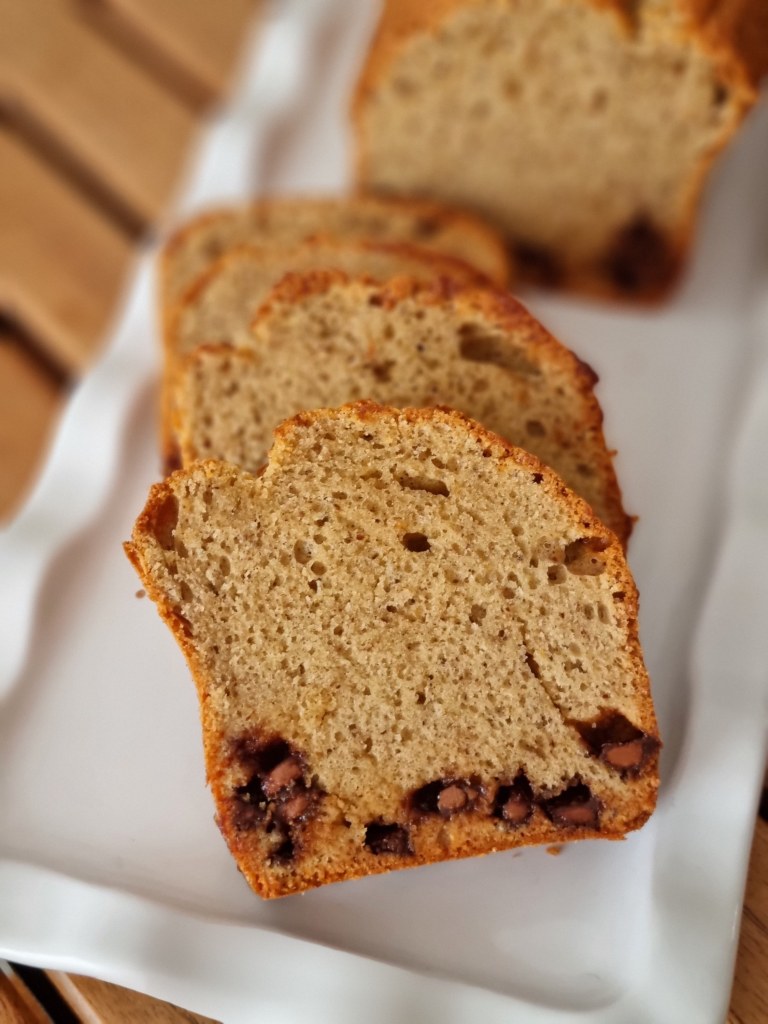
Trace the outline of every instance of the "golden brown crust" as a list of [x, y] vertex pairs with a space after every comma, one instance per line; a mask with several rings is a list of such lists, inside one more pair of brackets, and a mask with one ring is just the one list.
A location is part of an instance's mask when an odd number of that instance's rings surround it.
[[[642, 779], [634, 781], [634, 813], [609, 827], [564, 829], [551, 823], [538, 809], [530, 822], [515, 830], [504, 829], [495, 820], [470, 817], [459, 823], [452, 850], [446, 851], [436, 835], [421, 846], [421, 851], [407, 857], [394, 854], [381, 858], [364, 851], [345, 867], [267, 878], [257, 873], [227, 815], [228, 793], [225, 767], [220, 756], [227, 739], [206, 705], [207, 680], [182, 618], [155, 584], [142, 555], [148, 537], [153, 538], [166, 501], [183, 488], [187, 475], [202, 470], [209, 479], [234, 481], [239, 477], [255, 478], [231, 465], [202, 461], [153, 486], [134, 528], [132, 540], [123, 545], [143, 584], [182, 649], [195, 683], [200, 704], [207, 778], [215, 802], [220, 829], [250, 886], [263, 898], [273, 898], [338, 881], [446, 860], [468, 857], [523, 846], [576, 841], [589, 838], [619, 839], [643, 824], [654, 810], [658, 785], [658, 748], [652, 752]], [[466, 416], [453, 410], [436, 408], [396, 410], [362, 400], [335, 410], [317, 410], [299, 414], [278, 427], [267, 473], [275, 473], [294, 447], [298, 433], [315, 423], [344, 416], [364, 424], [395, 416], [410, 423], [439, 421], [468, 432], [486, 457], [496, 459], [500, 474], [517, 467], [536, 473], [540, 486], [577, 521], [584, 536], [597, 539], [606, 545], [602, 552], [608, 570], [621, 587], [625, 596], [627, 642], [636, 668], [635, 685], [640, 711], [637, 725], [657, 741], [658, 729], [639, 642], [637, 623], [638, 594], [617, 539], [593, 515], [587, 504], [563, 486], [558, 477], [535, 457], [511, 445]]]
[[706, 46], [731, 77], [744, 75], [752, 88], [756, 88], [762, 78], [768, 71], [768, 5], [761, 0], [679, 0], [681, 6], [689, 15]]
[[[602, 299], [654, 304], [667, 298], [680, 279], [694, 233], [697, 213], [704, 184], [714, 161], [731, 139], [736, 128], [756, 101], [758, 82], [768, 71], [768, 4], [761, 0], [672, 0], [656, 10], [643, 0], [581, 0], [591, 6], [615, 16], [619, 33], [631, 36], [647, 23], [683, 44], [689, 44], [707, 53], [717, 70], [719, 79], [731, 92], [735, 113], [733, 120], [725, 123], [719, 137], [702, 155], [696, 172], [691, 176], [684, 206], [686, 211], [678, 228], [662, 235], [664, 273], [629, 294], [596, 267], [558, 274], [555, 281], [543, 281], [538, 272], [531, 273], [522, 259], [518, 268], [521, 279], [547, 284]], [[357, 135], [356, 178], [363, 186], [367, 177], [363, 125], [364, 109], [406, 41], [416, 35], [436, 32], [444, 20], [456, 12], [474, 6], [482, 6], [488, 0], [424, 0], [416, 5], [409, 0], [385, 0], [382, 13], [351, 103], [351, 117]]]
[[[159, 265], [160, 293], [164, 305], [172, 304], [183, 298], [186, 290], [179, 294], [173, 285], [175, 263], [182, 252], [192, 244], [201, 231], [214, 225], [245, 218], [268, 223], [269, 216], [276, 208], [313, 207], [321, 211], [325, 208], [337, 208], [340, 204], [359, 205], [378, 211], [385, 216], [391, 211], [408, 212], [416, 219], [431, 220], [446, 227], [459, 230], [486, 250], [488, 265], [485, 271], [498, 287], [508, 287], [513, 275], [511, 258], [502, 240], [489, 224], [468, 212], [434, 201], [428, 200], [373, 196], [361, 190], [355, 194], [345, 197], [298, 196], [287, 199], [263, 199], [244, 206], [225, 206], [207, 211], [185, 222], [167, 240], [161, 253]], [[217, 258], [222, 253], [216, 252], [212, 258]]]
[[[577, 382], [586, 410], [582, 428], [597, 440], [596, 447], [605, 453], [604, 461], [595, 468], [604, 486], [604, 506], [611, 511], [608, 524], [626, 549], [635, 520], [624, 510], [621, 491], [613, 464], [613, 453], [607, 448], [603, 434], [603, 413], [593, 391], [598, 378], [594, 370], [559, 341], [512, 295], [493, 289], [459, 285], [446, 278], [434, 284], [427, 284], [402, 275], [380, 286], [377, 292], [383, 307], [390, 309], [407, 300], [416, 299], [427, 307], [451, 304], [458, 311], [477, 312], [503, 330], [514, 332], [535, 362], [559, 368]], [[336, 285], [348, 283], [352, 278], [341, 271], [319, 271], [303, 274], [289, 274], [275, 287], [255, 318], [254, 325], [268, 318], [274, 306], [285, 303], [289, 304], [327, 291]], [[376, 284], [370, 278], [359, 278], [363, 283]]]

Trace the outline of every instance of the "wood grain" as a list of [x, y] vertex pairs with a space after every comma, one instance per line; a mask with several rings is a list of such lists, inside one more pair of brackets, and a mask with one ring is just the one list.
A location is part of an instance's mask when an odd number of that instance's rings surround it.
[[155, 221], [163, 212], [178, 178], [179, 166], [197, 127], [194, 117], [184, 104], [88, 27], [76, 6], [63, 0], [0, 0], [0, 87], [13, 117], [22, 124], [28, 120], [37, 135], [48, 136], [55, 147], [60, 147], [144, 222]]
[[257, 0], [219, 0], [215, 3], [191, 2], [187, 0], [91, 0], [92, 15], [98, 16], [125, 40], [135, 53], [141, 53], [144, 61], [149, 54], [157, 64], [164, 64], [175, 73], [182, 89], [198, 104], [219, 97], [228, 87], [244, 40], [252, 25], [258, 6]]
[[133, 242], [108, 219], [8, 131], [0, 131], [0, 314], [22, 325], [24, 333], [34, 336], [40, 347], [63, 369], [82, 371], [98, 349], [134, 253]]
[[215, 1024], [211, 1020], [175, 1006], [119, 986], [109, 984], [99, 980], [76, 975], [70, 975], [49, 970], [48, 977], [68, 1004], [84, 1024], [131, 1024], [139, 1021], [143, 1024]]
[[18, 339], [0, 330], [0, 467], [0, 523], [7, 521], [20, 505], [33, 482], [53, 433], [63, 400], [63, 389], [20, 344]]
[[759, 819], [754, 838], [740, 936], [728, 1024], [766, 1024], [768, 1020], [768, 822]]
[[19, 978], [10, 969], [1, 969], [0, 974], [0, 1024], [51, 1024], [51, 1019]]

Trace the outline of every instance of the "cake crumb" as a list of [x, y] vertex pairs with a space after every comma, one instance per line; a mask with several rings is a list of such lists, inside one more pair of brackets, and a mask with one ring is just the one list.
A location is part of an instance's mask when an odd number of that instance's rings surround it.
[[135, 592], [135, 596], [137, 599], [141, 599], [145, 597], [146, 596], [146, 592], [144, 589], [140, 589]]
[[559, 856], [562, 852], [565, 846], [561, 845], [553, 845], [546, 847], [546, 853], [552, 856]]

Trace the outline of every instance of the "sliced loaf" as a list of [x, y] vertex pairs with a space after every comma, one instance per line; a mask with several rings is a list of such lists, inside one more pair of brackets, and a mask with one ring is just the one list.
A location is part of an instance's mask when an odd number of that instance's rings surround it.
[[223, 458], [255, 472], [265, 461], [277, 423], [303, 409], [336, 406], [363, 397], [395, 406], [447, 405], [468, 414], [512, 443], [533, 452], [590, 503], [598, 516], [626, 543], [631, 529], [602, 430], [602, 414], [594, 393], [595, 373], [555, 340], [516, 300], [496, 290], [431, 286], [401, 277], [385, 286], [339, 273], [289, 275], [272, 292], [255, 323], [252, 334], [240, 336], [241, 348], [215, 346], [196, 349], [183, 363], [176, 378], [176, 434], [183, 464], [198, 458]]
[[637, 594], [619, 543], [544, 464], [451, 410], [397, 410], [361, 403], [341, 409], [302, 414], [280, 427], [265, 472], [258, 478], [224, 462], [197, 463], [153, 487], [126, 551], [187, 658], [199, 692], [207, 772], [221, 831], [249, 884], [263, 897], [274, 897], [357, 876], [533, 844], [622, 836], [648, 819], [656, 799], [658, 734], [637, 632]]
[[768, 67], [768, 4], [763, 0], [522, 0], [388, 0], [354, 101], [361, 186], [393, 195], [421, 195], [461, 204], [488, 218], [515, 245], [523, 272], [546, 282], [604, 294], [650, 299], [664, 294], [675, 280], [691, 238], [696, 208], [712, 160], [731, 138], [756, 97], [755, 82]]
[[469, 262], [500, 287], [508, 286], [511, 275], [511, 263], [503, 242], [495, 231], [476, 216], [434, 202], [393, 199], [359, 195], [350, 197], [274, 198], [239, 207], [209, 211], [187, 222], [167, 242], [162, 256], [161, 286], [164, 303], [168, 308], [181, 298], [202, 272], [227, 250], [242, 244], [289, 246], [319, 235], [332, 235], [341, 240], [412, 244]]
[[164, 333], [165, 360], [162, 403], [163, 415], [162, 435], [167, 456], [173, 461], [176, 452], [172, 429], [174, 380], [179, 357], [204, 344], [225, 342], [237, 345], [247, 343], [253, 318], [270, 290], [287, 272], [332, 268], [367, 275], [381, 282], [402, 273], [427, 281], [444, 278], [464, 283], [485, 282], [485, 277], [463, 261], [414, 246], [332, 238], [317, 238], [297, 244], [262, 246], [242, 246], [231, 249], [213, 263], [168, 315]]

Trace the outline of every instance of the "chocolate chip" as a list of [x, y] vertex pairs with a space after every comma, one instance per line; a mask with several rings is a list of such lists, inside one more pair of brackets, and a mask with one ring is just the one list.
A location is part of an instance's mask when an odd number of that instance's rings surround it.
[[478, 781], [466, 779], [440, 779], [427, 784], [413, 793], [410, 802], [412, 808], [423, 814], [439, 814], [445, 817], [450, 817], [454, 814], [471, 810], [475, 805], [481, 793]]
[[600, 813], [602, 809], [602, 802], [592, 795], [588, 787], [583, 784], [576, 784], [571, 786], [562, 793], [548, 800], [543, 801], [544, 810], [554, 824], [564, 827], [584, 827], [598, 829]]
[[[301, 830], [324, 794], [315, 786], [308, 786], [305, 780], [307, 774], [305, 759], [284, 740], [275, 738], [265, 741], [256, 735], [245, 735], [232, 744], [232, 759], [248, 779], [247, 783], [234, 788], [232, 795], [232, 823], [237, 832], [261, 827], [268, 834], [275, 834], [282, 844], [291, 843], [291, 858], [298, 852]], [[277, 852], [272, 859], [285, 859], [288, 854]]]
[[617, 744], [605, 744], [602, 749], [602, 757], [605, 762], [620, 770], [628, 770], [637, 768], [643, 760], [644, 754], [643, 740], [639, 739], [627, 743]]
[[373, 854], [391, 853], [398, 855], [404, 855], [413, 853], [410, 841], [410, 833], [406, 826], [393, 823], [372, 822], [366, 826], [365, 845]]
[[279, 765], [293, 756], [293, 752], [287, 742], [281, 739], [274, 739], [266, 743], [258, 746], [254, 749], [253, 754], [257, 761], [259, 771], [264, 774], [268, 774]]
[[286, 836], [269, 857], [270, 863], [285, 863], [292, 860], [296, 853], [296, 845], [290, 836]]
[[627, 293], [652, 292], [667, 284], [674, 277], [677, 262], [664, 235], [646, 215], [640, 214], [617, 234], [604, 259], [604, 269], [609, 278], [618, 289]]
[[301, 789], [296, 792], [291, 794], [281, 803], [277, 806], [276, 813], [285, 821], [290, 823], [296, 821], [304, 815], [310, 806], [310, 792], [305, 789]]
[[259, 826], [266, 820], [266, 799], [259, 776], [255, 775], [245, 785], [238, 787], [234, 790], [234, 805], [233, 823], [236, 831], [247, 831]]
[[555, 287], [562, 283], [563, 277], [563, 268], [554, 251], [546, 247], [523, 241], [517, 241], [513, 247], [513, 252], [520, 269], [521, 276], [534, 283], [547, 287]]
[[274, 797], [282, 790], [287, 789], [293, 783], [302, 778], [302, 768], [297, 759], [291, 756], [286, 758], [277, 764], [263, 779], [263, 788], [268, 797]]
[[525, 776], [519, 775], [511, 785], [503, 785], [498, 788], [494, 802], [493, 816], [501, 819], [511, 826], [516, 827], [526, 823], [530, 818], [533, 812], [533, 794], [530, 784]]
[[582, 738], [587, 745], [592, 755], [600, 758], [623, 775], [639, 775], [659, 746], [659, 742], [656, 738], [645, 733], [632, 724], [625, 716], [618, 712], [606, 711], [592, 721], [574, 723]]

